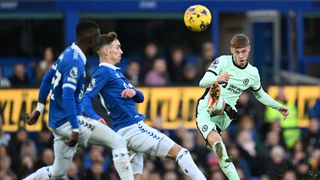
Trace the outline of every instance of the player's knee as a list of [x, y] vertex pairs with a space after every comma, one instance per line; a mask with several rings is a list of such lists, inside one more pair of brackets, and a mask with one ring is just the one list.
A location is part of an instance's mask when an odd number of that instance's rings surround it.
[[177, 154], [181, 148], [179, 145], [178, 145], [168, 137], [166, 136], [164, 136], [159, 142], [158, 147], [156, 151], [152, 152], [152, 156], [153, 155], [160, 157], [165, 157], [169, 159], [175, 159], [175, 158]]
[[214, 131], [211, 131], [208, 136], [207, 139], [208, 143], [212, 146], [214, 144], [219, 141], [222, 141], [222, 139], [218, 132]]
[[174, 144], [172, 148], [171, 148], [166, 156], [166, 158], [170, 159], [174, 159], [172, 160], [176, 159], [179, 153], [182, 149], [185, 149], [180, 146], [176, 144], [175, 145]]

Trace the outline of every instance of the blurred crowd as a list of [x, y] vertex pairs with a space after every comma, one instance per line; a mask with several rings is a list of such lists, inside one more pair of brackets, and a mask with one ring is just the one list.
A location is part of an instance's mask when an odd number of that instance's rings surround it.
[[[272, 109], [266, 109], [256, 102], [250, 92], [244, 92], [240, 97], [237, 104], [239, 119], [233, 122], [226, 131], [221, 133], [229, 154], [236, 167], [241, 179], [250, 179], [273, 180], [282, 179], [286, 180], [305, 179], [320, 179], [320, 98], [309, 111], [309, 127], [303, 129], [298, 127], [297, 102], [288, 102], [285, 92], [280, 88], [277, 98], [278, 101], [290, 108], [290, 115], [285, 121], [278, 112]], [[145, 50], [139, 59], [130, 59], [123, 70], [128, 79], [136, 86], [157, 86], [180, 85], [197, 86], [200, 79], [215, 56], [213, 43], [203, 43], [201, 57], [195, 60], [187, 59], [184, 50], [180, 47], [173, 47], [169, 53], [162, 53], [157, 44], [151, 42], [146, 45]], [[15, 133], [4, 132], [0, 123], [0, 179], [7, 180], [21, 179], [40, 167], [46, 166], [53, 163], [53, 135], [46, 127], [37, 133], [29, 133], [22, 127]], [[80, 146], [68, 172], [68, 179], [78, 180], [83, 179], [97, 180], [102, 179], [117, 180], [118, 176], [113, 166], [111, 154], [111, 150], [96, 146], [90, 146], [85, 148]], [[219, 167], [217, 158], [212, 151], [208, 149], [200, 134], [194, 129], [185, 129], [182, 124], [177, 130], [161, 130], [179, 144], [189, 149], [196, 163], [205, 174], [209, 180], [219, 180], [226, 179]], [[31, 80], [35, 80], [35, 85], [39, 87], [43, 75], [51, 66], [55, 59], [53, 48], [47, 47], [44, 52], [43, 59], [31, 66], [34, 70], [34, 77], [29, 77], [26, 72], [26, 65], [21, 63], [15, 64], [12, 76], [2, 77], [0, 85], [4, 87], [31, 87]], [[143, 180], [183, 180], [187, 179], [180, 170], [175, 161], [152, 157], [145, 155]], [[154, 127], [161, 129], [161, 127], [157, 127], [159, 123], [154, 123]]]
[[[158, 86], [181, 85], [192, 86], [197, 85], [205, 69], [212, 61], [212, 59], [215, 55], [214, 46], [210, 41], [203, 44], [201, 56], [197, 57], [187, 56], [183, 48], [178, 46], [174, 46], [167, 52], [166, 52], [154, 42], [150, 42], [146, 44], [144, 52], [139, 57], [130, 57], [128, 54], [125, 58], [129, 60], [121, 64], [122, 70], [129, 80], [136, 86]], [[44, 51], [41, 60], [26, 64], [22, 63], [18, 63], [14, 64], [12, 74], [5, 77], [1, 77], [1, 64], [0, 67], [0, 87], [9, 87], [13, 88], [30, 87], [39, 87], [44, 73], [51, 67], [52, 63], [57, 59], [53, 49], [51, 47], [47, 47]], [[87, 64], [88, 74], [92, 73], [99, 63], [95, 62], [88, 62]], [[99, 61], [95, 59], [88, 59], [92, 61]]]

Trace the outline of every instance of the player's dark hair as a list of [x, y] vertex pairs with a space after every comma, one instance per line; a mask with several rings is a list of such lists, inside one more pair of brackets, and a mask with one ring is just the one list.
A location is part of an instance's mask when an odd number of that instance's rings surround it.
[[104, 46], [107, 45], [111, 44], [116, 38], [117, 40], [117, 34], [114, 32], [110, 32], [107, 34], [101, 34], [99, 38], [98, 46], [97, 48], [99, 49]]
[[96, 22], [89, 20], [83, 20], [79, 22], [76, 27], [76, 34], [77, 38], [83, 37], [86, 36], [90, 36], [92, 31], [94, 31], [98, 29], [99, 29], [99, 27]]
[[231, 47], [236, 48], [243, 48], [248, 46], [249, 44], [250, 46], [250, 42], [248, 37], [244, 34], [237, 34], [233, 36], [230, 42]]

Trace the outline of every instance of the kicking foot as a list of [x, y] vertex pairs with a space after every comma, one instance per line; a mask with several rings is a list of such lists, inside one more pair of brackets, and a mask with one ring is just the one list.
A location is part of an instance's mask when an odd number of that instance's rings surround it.
[[207, 111], [212, 115], [216, 110], [217, 105], [220, 97], [220, 87], [218, 83], [219, 82], [214, 82], [210, 87], [209, 94], [208, 107]]

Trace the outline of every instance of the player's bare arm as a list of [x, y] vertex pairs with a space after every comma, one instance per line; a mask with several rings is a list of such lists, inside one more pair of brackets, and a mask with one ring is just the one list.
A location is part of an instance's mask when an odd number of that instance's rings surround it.
[[45, 103], [39, 102], [37, 103], [37, 107], [33, 110], [31, 114], [27, 113], [25, 117], [25, 119], [28, 125], [32, 125], [36, 123], [37, 123], [38, 120], [45, 107]]
[[28, 125], [32, 125], [36, 123], [41, 114], [44, 110], [46, 103], [47, 97], [50, 91], [52, 79], [55, 73], [56, 68], [56, 64], [53, 64], [49, 71], [48, 70], [44, 76], [43, 80], [41, 83], [40, 89], [39, 91], [38, 102], [36, 107], [32, 112], [31, 114], [27, 113], [25, 117], [25, 119]]
[[289, 109], [276, 101], [261, 88], [259, 91], [255, 92], [254, 93], [254, 94], [258, 101], [259, 101], [263, 104], [267, 106], [273, 107], [271, 108], [278, 110], [283, 116], [285, 120], [288, 115], [289, 115]]

